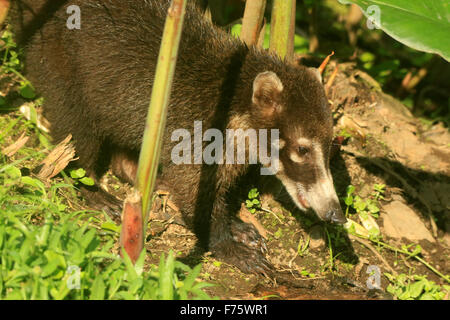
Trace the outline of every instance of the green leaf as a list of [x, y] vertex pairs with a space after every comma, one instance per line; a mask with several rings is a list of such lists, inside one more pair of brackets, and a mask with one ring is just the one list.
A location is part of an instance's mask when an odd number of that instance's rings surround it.
[[93, 186], [95, 183], [93, 179], [89, 177], [84, 177], [79, 180], [79, 181], [85, 185], [89, 186]]
[[416, 245], [413, 251], [410, 256], [412, 257], [417, 255], [421, 253], [422, 249], [420, 245]]
[[7, 175], [10, 179], [15, 180], [19, 179], [21, 177], [21, 173], [20, 169], [17, 168], [13, 166], [8, 166], [5, 170], [6, 175]]
[[406, 300], [411, 298], [410, 292], [408, 291], [406, 291], [404, 292], [398, 296], [399, 300]]
[[186, 289], [186, 290], [190, 290], [192, 287], [196, 278], [197, 278], [201, 270], [202, 266], [201, 264], [200, 264], [195, 267], [194, 268], [185, 279], [184, 281], [184, 285]]
[[372, 213], [378, 213], [380, 211], [376, 204], [372, 202], [369, 202], [367, 206], [367, 209]]
[[355, 196], [354, 201], [354, 207], [357, 211], [361, 211], [365, 210], [366, 206], [367, 205], [365, 201], [362, 200], [359, 196]]
[[146, 255], [146, 249], [144, 248], [140, 254], [135, 264], [135, 269], [138, 276], [141, 276], [144, 270], [144, 267]]
[[123, 248], [121, 249], [123, 258], [128, 274], [128, 280], [130, 281], [134, 281], [138, 276], [133, 264], [125, 249]]
[[172, 300], [174, 295], [173, 294], [173, 286], [172, 281], [174, 274], [174, 263], [175, 259], [174, 255], [172, 251], [170, 251], [166, 261], [164, 263], [164, 257], [162, 254], [160, 261], [159, 273], [160, 273], [159, 283], [161, 292], [161, 299], [166, 300]]
[[87, 249], [91, 242], [92, 242], [96, 235], [96, 231], [95, 229], [91, 229], [86, 233], [84, 234], [82, 239], [81, 239], [80, 243], [83, 249]]
[[428, 293], [424, 293], [424, 294], [420, 296], [420, 300], [435, 300], [435, 299], [432, 294]]
[[105, 292], [106, 288], [105, 284], [101, 276], [99, 275], [98, 274], [94, 281], [91, 290], [91, 294], [89, 299], [92, 300], [103, 300], [105, 296]]
[[233, 37], [240, 38], [240, 36], [242, 28], [242, 24], [236, 24], [232, 26], [231, 30], [231, 34]]
[[28, 83], [23, 83], [21, 86], [19, 91], [21, 96], [27, 99], [31, 99], [35, 98], [36, 95], [33, 87]]
[[417, 281], [410, 285], [409, 288], [410, 296], [413, 298], [418, 298], [422, 292], [425, 286], [426, 280], [420, 280], [422, 281]]
[[353, 197], [351, 196], [347, 196], [344, 201], [346, 202], [344, 203], [348, 206], [351, 206], [353, 203]]
[[41, 277], [45, 278], [45, 277], [49, 276], [55, 272], [58, 267], [59, 264], [58, 261], [49, 261], [49, 263], [43, 268], [41, 273]]
[[112, 231], [116, 233], [120, 233], [121, 227], [116, 225], [114, 222], [106, 222], [101, 225], [101, 227], [102, 229]]
[[86, 173], [84, 169], [80, 168], [75, 170], [75, 169], [70, 171], [70, 176], [74, 179], [80, 179], [84, 177]]
[[249, 191], [248, 196], [248, 198], [251, 199], [257, 198], [259, 194], [259, 191], [258, 193], [257, 188], [253, 188]]
[[374, 19], [374, 23], [379, 25], [383, 31], [398, 41], [417, 50], [427, 52], [439, 54], [450, 62], [450, 41], [447, 40], [450, 33], [450, 6], [448, 0], [398, 0], [394, 1], [390, 0], [338, 0], [344, 4], [354, 3], [360, 6], [365, 16]]
[[39, 179], [33, 178], [29, 176], [25, 176], [21, 178], [21, 182], [26, 185], [32, 186], [37, 188], [45, 194], [45, 185]]
[[356, 188], [352, 185], [349, 185], [347, 188], [347, 195], [349, 196], [354, 193], [355, 189]]

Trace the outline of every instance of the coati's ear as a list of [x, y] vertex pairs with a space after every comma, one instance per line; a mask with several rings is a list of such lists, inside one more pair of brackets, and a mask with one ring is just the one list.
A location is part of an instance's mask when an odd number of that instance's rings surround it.
[[280, 79], [275, 73], [270, 71], [266, 71], [257, 75], [254, 81], [253, 86], [253, 92], [252, 101], [255, 105], [259, 107], [264, 114], [268, 116], [272, 115], [280, 106], [279, 104], [280, 96], [283, 90], [283, 85]]
[[319, 69], [311, 67], [309, 68], [308, 68], [316, 77], [319, 81], [321, 84], [323, 81], [322, 76], [319, 70]]

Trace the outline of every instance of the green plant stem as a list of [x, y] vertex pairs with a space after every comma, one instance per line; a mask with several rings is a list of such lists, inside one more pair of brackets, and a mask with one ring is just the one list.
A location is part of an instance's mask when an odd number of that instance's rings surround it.
[[294, 49], [295, 23], [295, 14], [296, 4], [295, 0], [273, 0], [270, 40], [270, 51], [275, 52], [283, 59], [289, 61], [293, 61]]
[[334, 264], [333, 252], [332, 247], [331, 238], [327, 229], [326, 227], [325, 230], [327, 236], [329, 249], [330, 260], [329, 258], [330, 267], [330, 271], [332, 271]]
[[34, 90], [35, 90], [34, 86], [33, 86], [29, 80], [28, 80], [21, 74], [16, 70], [12, 68], [6, 68], [6, 70], [13, 73], [25, 82]]
[[424, 260], [417, 255], [412, 255], [409, 251], [401, 249], [395, 247], [378, 240], [367, 237], [362, 236], [355, 233], [350, 233], [353, 235], [357, 237], [371, 241], [397, 253], [398, 252], [402, 253], [408, 256], [409, 257], [413, 257], [423, 264], [428, 268], [439, 276], [447, 282], [450, 283], [450, 279], [449, 277], [444, 275]]
[[242, 24], [241, 39], [248, 45], [254, 45], [257, 43], [261, 30], [261, 25], [263, 21], [266, 4], [266, 0], [253, 0], [248, 2], [247, 0], [244, 15]]
[[137, 186], [142, 195], [143, 220], [144, 228], [146, 227], [147, 216], [150, 206], [150, 198], [153, 191], [157, 173], [164, 129], [172, 84], [178, 52], [185, 12], [186, 4], [186, 0], [172, 0], [166, 21], [157, 64], [148, 115], [147, 114], [146, 126], [141, 149], [137, 174]]

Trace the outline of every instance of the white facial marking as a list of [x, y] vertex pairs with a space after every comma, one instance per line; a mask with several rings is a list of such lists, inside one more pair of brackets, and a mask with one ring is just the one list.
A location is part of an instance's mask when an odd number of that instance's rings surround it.
[[318, 177], [317, 182], [313, 185], [308, 187], [306, 199], [310, 202], [312, 208], [317, 208], [317, 210], [325, 204], [332, 200], [338, 202], [337, 195], [334, 186], [332, 177], [329, 170], [326, 169], [325, 164], [322, 148], [320, 144], [313, 143], [313, 148], [315, 155], [316, 162], [318, 170]]
[[298, 183], [297, 183], [286, 176], [287, 175], [282, 174], [278, 174], [277, 176], [280, 180], [286, 189], [286, 190], [291, 197], [294, 202], [300, 209], [304, 210], [308, 209], [302, 205], [298, 199], [298, 196], [300, 192], [298, 188]]
[[[299, 197], [303, 198], [310, 207], [320, 215], [324, 215], [328, 210], [330, 203], [339, 203], [338, 198], [334, 186], [332, 177], [329, 170], [326, 166], [324, 159], [324, 153], [321, 144], [313, 143], [308, 139], [303, 138], [298, 139], [299, 144], [312, 146], [312, 151], [316, 169], [317, 181], [311, 185], [305, 185], [293, 180], [280, 171], [277, 176], [283, 184], [296, 205], [302, 210], [306, 210], [305, 206], [299, 201]], [[302, 161], [301, 157], [293, 152], [289, 155], [291, 160], [298, 163]]]
[[298, 163], [302, 163], [303, 161], [303, 159], [295, 152], [291, 152], [289, 156], [290, 156], [290, 159], [294, 162]]
[[308, 146], [312, 144], [311, 140], [310, 139], [301, 137], [301, 138], [298, 139], [297, 142], [299, 145], [304, 145]]

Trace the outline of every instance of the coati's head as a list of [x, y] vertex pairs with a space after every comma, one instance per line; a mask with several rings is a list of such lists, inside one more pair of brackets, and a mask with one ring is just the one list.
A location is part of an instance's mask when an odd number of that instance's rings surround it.
[[278, 75], [274, 72], [268, 71], [258, 74], [253, 82], [252, 111], [252, 116], [269, 127], [279, 129], [279, 169], [277, 175], [298, 207], [304, 210], [312, 208], [322, 220], [337, 223], [346, 223], [346, 218], [342, 212], [334, 186], [329, 166], [331, 148], [333, 137], [333, 123], [330, 108], [321, 81], [319, 73], [304, 67], [290, 67]]

